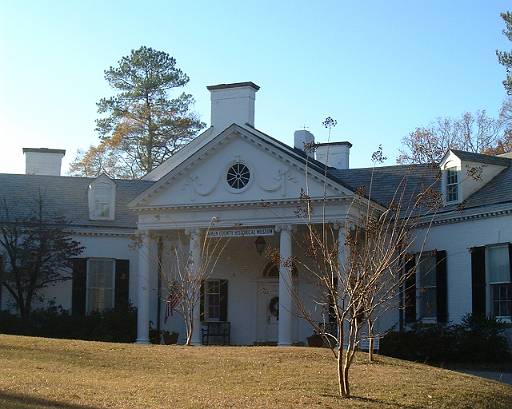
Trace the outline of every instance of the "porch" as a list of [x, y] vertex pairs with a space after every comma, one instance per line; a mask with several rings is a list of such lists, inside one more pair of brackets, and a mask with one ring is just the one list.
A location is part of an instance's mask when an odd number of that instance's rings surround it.
[[[187, 248], [195, 265], [201, 264], [201, 244], [207, 231], [213, 236], [207, 240], [227, 240], [226, 245], [218, 261], [201, 286], [201, 299], [194, 312], [194, 323], [193, 344], [270, 345], [288, 346], [307, 343], [307, 337], [313, 334], [311, 326], [298, 316], [292, 293], [298, 294], [303, 302], [310, 302], [313, 310], [314, 286], [301, 266], [289, 266], [291, 257], [301, 257], [302, 250], [295, 237], [305, 230], [303, 225], [282, 225], [228, 228], [161, 231], [145, 232], [139, 247], [139, 266], [137, 278], [138, 318], [137, 343], [148, 343], [148, 329], [151, 321], [153, 326], [164, 330], [179, 332], [181, 342], [185, 333], [184, 321], [176, 308], [170, 308], [166, 301], [169, 294], [165, 279], [173, 262], [170, 249], [178, 241]], [[278, 251], [280, 262], [276, 262], [276, 257], [269, 257], [266, 250]], [[318, 321], [323, 320], [328, 312], [318, 309]], [[339, 229], [339, 234], [344, 235], [344, 229]], [[342, 236], [340, 243], [345, 243]]]

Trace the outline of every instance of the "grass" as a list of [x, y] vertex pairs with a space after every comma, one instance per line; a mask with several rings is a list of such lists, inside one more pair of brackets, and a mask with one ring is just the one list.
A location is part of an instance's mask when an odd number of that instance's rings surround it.
[[415, 408], [512, 408], [512, 387], [483, 379], [438, 368], [382, 357], [374, 364], [365, 364], [363, 355], [358, 356], [352, 374], [352, 399], [341, 399], [336, 396], [337, 387], [333, 359], [328, 350], [311, 348], [241, 347], [210, 347], [146, 346], [24, 337], [0, 335], [0, 408], [18, 409], [171, 408], [268, 408], [272, 407], [337, 408], [390, 408], [394, 407]]

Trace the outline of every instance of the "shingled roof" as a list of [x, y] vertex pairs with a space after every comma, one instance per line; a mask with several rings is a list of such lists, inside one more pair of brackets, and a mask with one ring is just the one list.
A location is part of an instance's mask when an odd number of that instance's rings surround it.
[[512, 159], [506, 157], [483, 154], [470, 152], [459, 150], [453, 149], [449, 150], [454, 153], [457, 157], [463, 161], [475, 162], [485, 164], [506, 166], [508, 167], [512, 163]]
[[403, 195], [403, 206], [407, 202], [415, 201], [418, 194], [428, 189], [440, 189], [439, 176], [439, 169], [430, 165], [401, 165], [399, 166], [389, 166], [369, 168], [349, 169], [339, 169], [329, 168], [328, 173], [335, 179], [342, 181], [344, 184], [349, 186], [352, 191], [363, 192], [365, 196], [378, 203], [384, 206], [388, 206], [394, 199], [397, 194]]
[[113, 180], [116, 184], [116, 203], [115, 220], [90, 220], [88, 205], [88, 186], [95, 178], [60, 176], [26, 175], [14, 174], [0, 174], [0, 200], [6, 200], [9, 208], [11, 219], [22, 218], [30, 211], [31, 205], [36, 204], [40, 193], [44, 204], [47, 208], [49, 213], [65, 217], [74, 227], [131, 228], [136, 228], [137, 215], [126, 206], [131, 200], [154, 183], [149, 181], [133, 180]]
[[[89, 220], [88, 197], [88, 186], [96, 178], [8, 174], [0, 174], [0, 199], [7, 199], [12, 217], [22, 217], [30, 208], [29, 203], [35, 203], [40, 192], [51, 212], [64, 216], [75, 226], [106, 228], [136, 228], [137, 215], [126, 205], [156, 182], [141, 180], [116, 180], [116, 218], [112, 221], [105, 220], [97, 221]], [[277, 148], [298, 160], [302, 161], [318, 171], [325, 174], [329, 179], [386, 207], [392, 200], [399, 186], [405, 186], [405, 190], [400, 189], [406, 201], [414, 200], [418, 194], [428, 188], [440, 190], [439, 168], [431, 165], [403, 165], [353, 169], [337, 169], [328, 167], [313, 159], [307, 159], [303, 151], [291, 147], [271, 137]], [[461, 160], [506, 166], [506, 168], [478, 191], [473, 194], [461, 205], [450, 205], [438, 210], [443, 213], [467, 209], [512, 202], [512, 159], [452, 150]]]

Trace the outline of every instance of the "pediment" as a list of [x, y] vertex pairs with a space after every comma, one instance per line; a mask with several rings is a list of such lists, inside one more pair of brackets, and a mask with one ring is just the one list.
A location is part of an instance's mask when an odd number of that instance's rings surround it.
[[[301, 195], [301, 191], [308, 191], [311, 198], [327, 196], [332, 197], [341, 197], [353, 194], [349, 190], [311, 170], [306, 171], [305, 165], [277, 147], [240, 127], [232, 127], [231, 131], [196, 152], [156, 184], [151, 191], [137, 199], [131, 207], [166, 207], [203, 204], [208, 205], [217, 204], [258, 202], [288, 200], [297, 200]], [[237, 177], [237, 168], [240, 173]]]

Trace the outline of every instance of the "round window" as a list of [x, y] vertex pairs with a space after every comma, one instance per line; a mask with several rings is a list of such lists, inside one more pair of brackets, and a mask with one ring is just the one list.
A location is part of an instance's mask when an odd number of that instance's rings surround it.
[[231, 188], [239, 190], [244, 188], [248, 184], [250, 177], [250, 172], [248, 167], [242, 163], [236, 163], [230, 167], [227, 172], [226, 179], [228, 184]]

